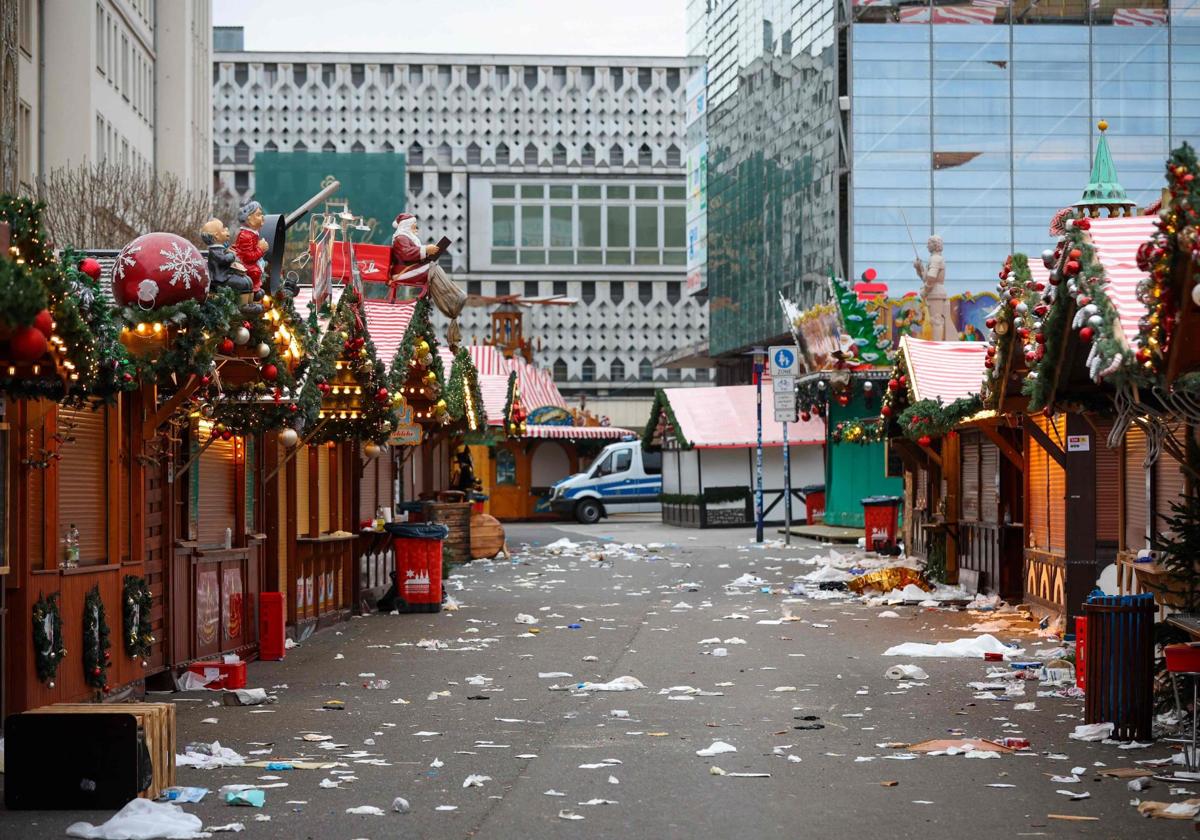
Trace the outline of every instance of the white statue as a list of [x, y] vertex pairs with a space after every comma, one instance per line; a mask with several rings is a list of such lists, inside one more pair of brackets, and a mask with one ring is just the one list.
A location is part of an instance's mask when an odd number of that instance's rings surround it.
[[925, 332], [928, 339], [939, 341], [954, 340], [958, 338], [953, 322], [949, 302], [944, 288], [945, 272], [945, 262], [942, 255], [943, 247], [943, 238], [933, 234], [926, 242], [930, 255], [927, 265], [917, 256], [913, 264], [919, 278], [923, 283], [921, 295], [926, 307], [929, 328]]

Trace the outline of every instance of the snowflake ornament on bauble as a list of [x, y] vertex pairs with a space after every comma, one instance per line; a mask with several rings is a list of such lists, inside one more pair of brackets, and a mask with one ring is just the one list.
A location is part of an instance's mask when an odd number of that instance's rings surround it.
[[139, 308], [148, 311], [181, 303], [190, 300], [203, 301], [207, 295], [209, 280], [205, 258], [194, 245], [178, 235], [160, 232], [142, 235], [125, 246], [117, 257], [113, 272], [112, 289], [114, 298], [119, 305]]

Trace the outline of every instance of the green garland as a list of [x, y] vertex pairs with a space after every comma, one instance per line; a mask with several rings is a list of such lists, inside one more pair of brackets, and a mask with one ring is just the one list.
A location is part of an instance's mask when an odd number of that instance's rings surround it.
[[[1162, 375], [1165, 370], [1165, 361], [1174, 337], [1176, 316], [1185, 308], [1192, 290], [1179, 281], [1192, 276], [1200, 264], [1200, 211], [1200, 168], [1194, 148], [1185, 143], [1172, 152], [1166, 166], [1166, 178], [1169, 194], [1159, 213], [1158, 229], [1149, 241], [1138, 248], [1137, 265], [1150, 276], [1139, 286], [1138, 295], [1148, 312], [1139, 325], [1137, 361], [1144, 376]], [[1176, 389], [1184, 387], [1181, 379], [1173, 383]]]
[[47, 595], [41, 595], [32, 607], [32, 637], [35, 659], [35, 666], [38, 679], [53, 688], [59, 665], [67, 653], [63, 643], [62, 621], [58, 593]]
[[[317, 420], [324, 425], [308, 442], [316, 444], [332, 441], [367, 440], [380, 444], [385, 443], [394, 426], [394, 402], [400, 392], [388, 390], [389, 381], [384, 365], [378, 358], [358, 295], [349, 286], [343, 293], [333, 312], [319, 347], [310, 364], [309, 373], [301, 393], [301, 404], [314, 399], [319, 406], [322, 400], [322, 387], [334, 380], [338, 361], [346, 365], [362, 393], [361, 411], [358, 416], [345, 418], [331, 416]], [[387, 392], [387, 399], [381, 400], [375, 397], [382, 390]]]
[[105, 693], [109, 691], [107, 672], [111, 662], [111, 644], [104, 603], [97, 584], [85, 596], [82, 627], [83, 668], [85, 682], [90, 686]]
[[[692, 444], [684, 437], [669, 401], [663, 389], [656, 389], [655, 395], [649, 418], [643, 432], [642, 439], [642, 449], [649, 449], [655, 446], [655, 438], [661, 418], [665, 414], [668, 427], [679, 449], [685, 450], [693, 448]], [[506, 417], [509, 410], [506, 404]]]
[[797, 406], [799, 412], [805, 412], [818, 417], [823, 417], [827, 414], [829, 393], [828, 383], [823, 380], [815, 380], [806, 382], [797, 386]]
[[926, 399], [917, 401], [904, 410], [897, 419], [897, 424], [905, 436], [913, 440], [918, 440], [923, 437], [940, 437], [953, 430], [958, 424], [982, 410], [983, 402], [981, 395], [976, 394], [944, 404], [941, 400]]
[[883, 441], [886, 436], [886, 427], [879, 417], [849, 419], [838, 422], [830, 432], [830, 440], [834, 443], [850, 443], [858, 445], [867, 445]]
[[131, 657], [147, 657], [155, 640], [152, 631], [152, 622], [151, 617], [153, 602], [151, 590], [144, 578], [127, 574], [124, 579], [123, 598], [123, 644], [126, 654]]
[[503, 428], [506, 435], [510, 437], [519, 437], [525, 432], [525, 416], [514, 416], [513, 414], [522, 410], [518, 397], [519, 382], [516, 371], [512, 371], [509, 376], [506, 391], [506, 399], [503, 414]]
[[[68, 347], [80, 347], [87, 356], [72, 359], [78, 370], [93, 369], [95, 373], [82, 388], [86, 393], [108, 399], [119, 393], [136, 390], [139, 385], [134, 364], [120, 338], [120, 327], [112, 307], [108, 305], [99, 282], [78, 269], [83, 257], [74, 250], [64, 249], [60, 260], [62, 271], [56, 274], [48, 288], [53, 305], [57, 333], [64, 338]], [[77, 308], [80, 317], [72, 316], [69, 310]]]
[[480, 429], [486, 426], [487, 420], [479, 384], [478, 373], [466, 347], [460, 347], [455, 354], [445, 392], [448, 414], [452, 421], [462, 421], [466, 416], [466, 394], [469, 390], [475, 415], [474, 429]]
[[984, 407], [997, 410], [1004, 380], [1008, 373], [1010, 355], [1019, 350], [1024, 353], [1018, 342], [1022, 334], [1029, 335], [1034, 334], [1036, 313], [1042, 304], [1038, 286], [1029, 269], [1027, 256], [1021, 253], [1014, 253], [1007, 258], [999, 276], [998, 293], [1000, 304], [986, 322], [990, 332], [984, 365], [985, 369], [982, 391]]
[[242, 318], [237, 297], [231, 289], [223, 288], [210, 292], [204, 301], [189, 300], [147, 312], [137, 308], [126, 306], [119, 311], [124, 328], [135, 331], [142, 324], [150, 325], [157, 324], [180, 327], [162, 349], [141, 355], [130, 354], [136, 377], [149, 383], [169, 380], [173, 377], [208, 374], [212, 369], [217, 346], [227, 335], [232, 325], [240, 324]]
[[[430, 359], [426, 367], [434, 372], [437, 378], [437, 388], [434, 393], [434, 400], [439, 396], [445, 384], [445, 371], [438, 349], [438, 343], [431, 319], [432, 305], [428, 298], [422, 298], [414, 304], [414, 310], [403, 339], [392, 360], [391, 367], [394, 388], [400, 388], [408, 381], [410, 364], [415, 358], [415, 347], [422, 339], [428, 344]], [[422, 361], [417, 359], [418, 364]]]

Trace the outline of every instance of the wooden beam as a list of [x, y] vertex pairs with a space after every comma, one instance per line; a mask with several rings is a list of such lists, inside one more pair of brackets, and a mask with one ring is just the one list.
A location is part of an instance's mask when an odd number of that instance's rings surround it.
[[183, 476], [184, 476], [191, 467], [207, 449], [215, 443], [217, 437], [215, 434], [210, 436], [191, 458], [190, 457], [175, 474], [173, 479], [176, 483]]
[[924, 452], [929, 459], [941, 469], [942, 467], [942, 458], [938, 453], [929, 446], [918, 443], [917, 444], [920, 450]]
[[159, 428], [172, 417], [180, 407], [200, 387], [200, 378], [193, 373], [173, 396], [166, 400], [161, 407], [144, 421], [142, 429], [142, 442], [148, 441], [156, 435]]
[[1014, 447], [994, 426], [982, 424], [977, 426], [982, 432], [1013, 465], [1020, 469], [1024, 469], [1024, 461], [1023, 454]]
[[1034, 422], [1028, 422], [1024, 425], [1030, 434], [1056, 463], [1060, 467], [1065, 468], [1066, 464], [1065, 452], [1060, 447], [1057, 442], [1053, 440]]

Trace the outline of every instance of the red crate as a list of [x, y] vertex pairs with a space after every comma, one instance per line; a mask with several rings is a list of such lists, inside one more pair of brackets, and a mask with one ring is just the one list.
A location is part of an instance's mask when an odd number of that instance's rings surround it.
[[1076, 659], [1075, 663], [1077, 688], [1084, 690], [1086, 679], [1087, 620], [1086, 616], [1076, 616], [1075, 633]]
[[193, 663], [188, 666], [188, 670], [197, 674], [202, 677], [213, 670], [217, 670], [220, 674], [219, 678], [207, 684], [206, 688], [213, 690], [246, 688], [246, 662], [228, 663], [217, 661], [203, 661]]

